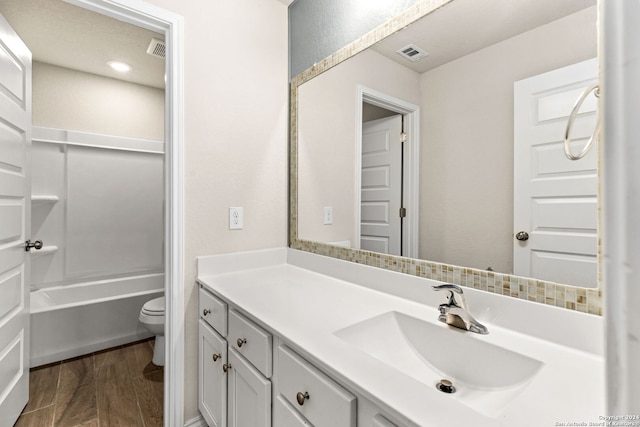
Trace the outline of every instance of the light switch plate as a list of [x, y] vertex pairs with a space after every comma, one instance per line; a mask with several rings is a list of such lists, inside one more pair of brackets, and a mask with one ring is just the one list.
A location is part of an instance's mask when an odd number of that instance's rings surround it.
[[323, 224], [325, 225], [329, 225], [333, 224], [333, 208], [331, 207], [324, 207], [324, 213], [323, 217], [324, 219]]

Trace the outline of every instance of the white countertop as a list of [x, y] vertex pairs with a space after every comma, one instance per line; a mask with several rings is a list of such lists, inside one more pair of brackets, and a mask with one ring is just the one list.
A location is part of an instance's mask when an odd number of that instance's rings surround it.
[[[354, 392], [361, 394], [386, 410], [420, 426], [554, 426], [556, 422], [597, 422], [604, 413], [604, 361], [601, 353], [600, 338], [594, 338], [595, 345], [561, 345], [557, 329], [574, 328], [577, 335], [589, 335], [581, 323], [591, 326], [601, 324], [601, 319], [527, 302], [526, 310], [518, 310], [529, 318], [509, 319], [500, 316], [500, 306], [514, 304], [513, 298], [489, 299], [494, 305], [490, 311], [485, 308], [484, 293], [465, 289], [465, 294], [473, 315], [490, 329], [487, 336], [452, 329], [450, 333], [464, 333], [471, 340], [482, 340], [541, 361], [543, 366], [534, 378], [509, 404], [505, 410], [493, 416], [488, 416], [459, 403], [456, 399], [402, 373], [336, 336], [334, 332], [364, 320], [393, 311], [431, 322], [441, 328], [451, 328], [437, 321], [437, 303], [444, 301], [445, 295], [431, 291], [429, 286], [439, 283], [426, 279], [419, 279], [370, 267], [341, 262], [314, 255], [286, 249], [199, 258], [198, 263], [198, 281], [210, 290], [281, 338], [319, 367]], [[407, 287], [420, 286], [433, 305], [335, 278], [346, 275], [350, 268], [385, 279], [393, 278], [393, 287], [399, 289], [406, 283]], [[523, 323], [523, 330], [530, 328], [550, 329], [551, 340], [544, 339], [544, 331], [535, 336], [502, 326]], [[325, 262], [328, 275], [320, 273]], [[599, 325], [591, 333], [602, 332]], [[549, 323], [559, 319], [563, 324]], [[479, 315], [472, 309], [477, 306]]]

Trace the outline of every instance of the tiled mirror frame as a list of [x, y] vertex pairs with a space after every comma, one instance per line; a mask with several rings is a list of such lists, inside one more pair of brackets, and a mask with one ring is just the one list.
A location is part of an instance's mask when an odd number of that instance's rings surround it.
[[378, 253], [356, 249], [346, 248], [298, 238], [298, 162], [297, 115], [298, 87], [314, 77], [346, 60], [376, 43], [453, 0], [420, 0], [404, 12], [292, 78], [290, 93], [290, 197], [289, 236], [291, 248], [420, 277], [451, 283], [512, 297], [602, 316], [601, 263], [601, 247], [598, 243], [598, 288], [590, 289], [501, 273]]

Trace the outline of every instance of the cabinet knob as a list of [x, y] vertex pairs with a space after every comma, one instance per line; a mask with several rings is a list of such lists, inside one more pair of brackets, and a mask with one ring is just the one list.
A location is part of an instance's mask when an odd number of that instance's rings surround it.
[[523, 231], [519, 231], [519, 232], [515, 234], [515, 238], [520, 241], [525, 241], [529, 239], [529, 235], [527, 232]]
[[305, 402], [306, 399], [307, 401], [310, 397], [308, 392], [302, 393], [303, 392], [298, 392], [296, 396], [296, 397], [298, 404], [302, 406]]
[[206, 316], [211, 313], [211, 310], [210, 309], [206, 309], [206, 307], [203, 311], [203, 316]]
[[239, 348], [243, 346], [242, 345], [247, 343], [246, 339], [238, 338], [237, 341], [237, 345]]
[[212, 357], [213, 361], [216, 362], [220, 357], [221, 359], [221, 354], [216, 354], [214, 353]]
[[229, 364], [223, 364], [223, 371], [226, 373], [233, 367]]

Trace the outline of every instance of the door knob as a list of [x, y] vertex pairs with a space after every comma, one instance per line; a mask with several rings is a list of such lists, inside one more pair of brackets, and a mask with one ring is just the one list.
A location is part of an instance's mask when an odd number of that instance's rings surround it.
[[27, 240], [25, 243], [25, 251], [29, 252], [31, 248], [38, 250], [42, 249], [43, 245], [43, 242], [40, 240], [36, 240], [35, 242], [31, 242], [31, 240]]
[[529, 239], [529, 235], [528, 233], [524, 231], [517, 232], [515, 236], [517, 240], [521, 241], [525, 241]]

